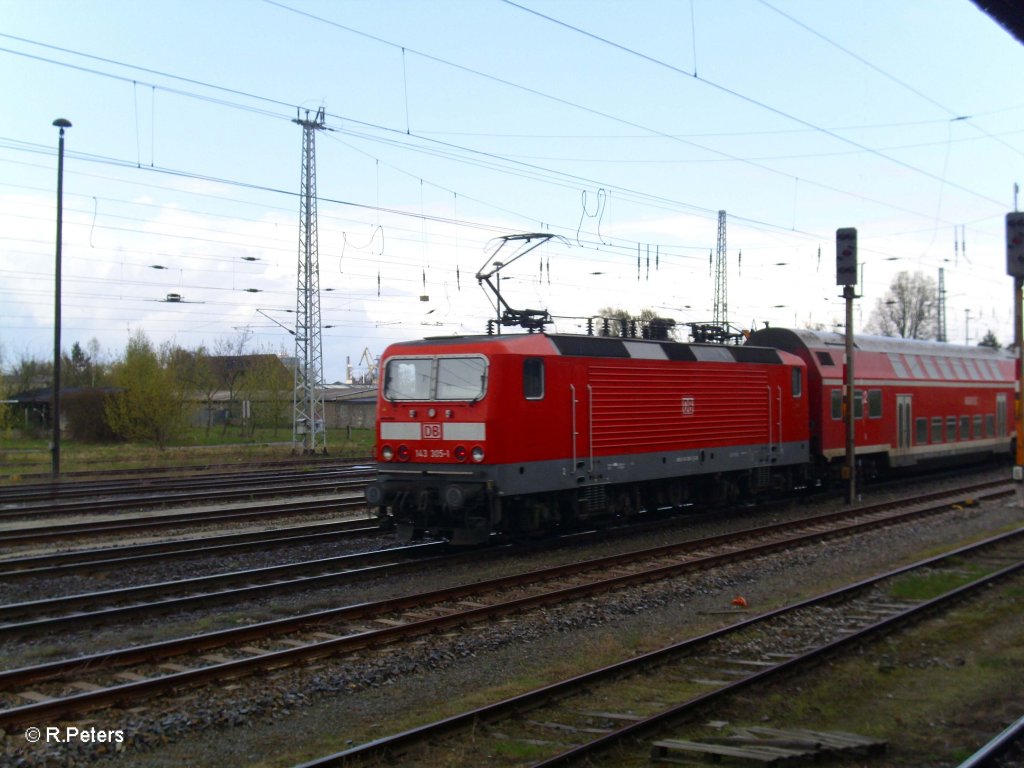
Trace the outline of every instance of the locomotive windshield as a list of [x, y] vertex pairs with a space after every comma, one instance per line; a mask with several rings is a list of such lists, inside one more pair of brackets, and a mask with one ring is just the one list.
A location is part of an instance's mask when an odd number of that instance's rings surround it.
[[426, 401], [437, 400], [456, 401], [463, 400], [474, 401], [482, 399], [486, 390], [487, 360], [482, 356], [452, 356], [444, 357], [393, 358], [386, 363], [385, 374], [384, 397], [391, 401]]

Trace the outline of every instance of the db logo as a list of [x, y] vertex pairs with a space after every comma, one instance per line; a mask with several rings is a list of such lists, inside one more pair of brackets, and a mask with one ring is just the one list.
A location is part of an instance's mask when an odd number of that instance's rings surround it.
[[428, 440], [440, 440], [442, 437], [442, 426], [438, 423], [423, 423], [421, 426], [421, 439]]

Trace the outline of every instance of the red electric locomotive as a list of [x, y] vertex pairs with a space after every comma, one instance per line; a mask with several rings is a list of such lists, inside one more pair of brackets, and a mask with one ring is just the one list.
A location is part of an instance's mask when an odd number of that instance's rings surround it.
[[[855, 380], [854, 397], [855, 450], [858, 464], [868, 472], [928, 463], [981, 459], [997, 454], [1010, 454], [1014, 449], [1014, 428], [1011, 411], [1014, 400], [1014, 357], [1009, 352], [982, 347], [884, 337], [857, 336], [854, 363]], [[846, 462], [846, 425], [843, 417], [845, 337], [836, 333], [768, 328], [752, 333], [746, 343], [785, 350], [801, 358], [807, 366], [812, 453], [825, 468]]]
[[610, 337], [533, 333], [511, 335], [440, 338], [391, 345], [382, 356], [377, 429], [378, 481], [367, 489], [367, 500], [398, 527], [400, 539], [412, 539], [428, 533], [462, 543], [485, 541], [494, 533], [529, 533], [563, 529], [599, 517], [628, 517], [649, 509], [695, 502], [713, 503], [782, 490], [810, 481], [810, 406], [805, 361], [795, 354], [763, 346], [732, 346]]

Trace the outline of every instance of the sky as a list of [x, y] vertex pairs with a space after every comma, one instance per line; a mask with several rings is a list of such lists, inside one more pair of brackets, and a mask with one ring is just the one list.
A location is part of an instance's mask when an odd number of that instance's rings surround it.
[[496, 310], [477, 278], [502, 236], [545, 231], [556, 237], [502, 270], [502, 296], [515, 308], [546, 309], [556, 318], [551, 330], [574, 333], [603, 308], [651, 309], [680, 323], [712, 320], [720, 211], [725, 211], [728, 320], [737, 327], [832, 327], [846, 317], [835, 278], [835, 231], [857, 227], [861, 273], [854, 319], [858, 333], [901, 270], [945, 281], [949, 340], [976, 343], [990, 330], [1005, 344], [1012, 341], [1012, 281], [1006, 274], [1004, 221], [1024, 172], [1024, 99], [1019, 84], [1024, 48], [969, 0], [218, 0], [0, 0], [0, 363], [53, 358], [58, 117], [72, 122], [65, 135], [61, 304], [63, 349], [77, 342], [108, 360], [120, 358], [130, 337], [141, 331], [152, 342], [206, 350], [294, 353], [304, 131], [299, 123], [324, 110], [323, 129], [314, 132], [317, 230], [324, 380], [342, 381], [393, 342], [437, 335], [480, 333]]

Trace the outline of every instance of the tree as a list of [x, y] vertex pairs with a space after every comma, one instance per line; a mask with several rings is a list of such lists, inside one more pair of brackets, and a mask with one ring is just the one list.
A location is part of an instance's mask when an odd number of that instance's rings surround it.
[[214, 416], [214, 397], [219, 389], [220, 381], [209, 354], [205, 346], [201, 346], [195, 351], [192, 366], [191, 387], [202, 395], [205, 412], [205, 435], [209, 435]]
[[103, 367], [97, 359], [99, 346], [97, 341], [93, 338], [88, 345], [91, 354], [87, 354], [76, 340], [72, 346], [70, 355], [62, 355], [62, 387], [94, 387], [101, 384], [104, 373]]
[[14, 418], [13, 411], [8, 404], [4, 402], [10, 395], [11, 384], [5, 374], [4, 355], [4, 349], [2, 343], [0, 343], [0, 432], [4, 432], [14, 426]]
[[240, 396], [249, 403], [249, 417], [242, 427], [247, 436], [252, 437], [257, 426], [272, 426], [275, 436], [279, 427], [284, 423], [287, 407], [291, 402], [294, 381], [291, 373], [282, 363], [277, 355], [263, 352], [249, 357], [246, 368], [239, 378], [237, 389]]
[[625, 309], [611, 307], [603, 307], [596, 313], [599, 319], [608, 321], [607, 328], [602, 321], [597, 324], [595, 331], [598, 335], [607, 336], [624, 336], [629, 335], [635, 330], [636, 334], [648, 338], [644, 329], [657, 328], [655, 338], [670, 338], [674, 336], [675, 321], [661, 318], [655, 310], [649, 308], [643, 309], [638, 315], [634, 316]]
[[895, 276], [885, 296], [877, 301], [875, 308], [865, 328], [869, 332], [891, 337], [895, 336], [911, 339], [934, 339], [937, 319], [938, 296], [935, 280], [918, 272], [912, 274], [903, 270]]
[[985, 335], [979, 343], [978, 346], [987, 347], [998, 350], [1003, 347], [991, 330], [988, 330]]
[[173, 369], [168, 364], [173, 351], [170, 347], [163, 348], [159, 356], [142, 331], [138, 331], [128, 342], [124, 360], [114, 366], [111, 379], [120, 391], [108, 399], [105, 410], [108, 423], [119, 436], [129, 440], [153, 441], [161, 450], [172, 437], [180, 433], [184, 426], [184, 400], [183, 391]]
[[52, 361], [43, 361], [27, 357], [23, 355], [12, 372], [11, 389], [15, 394], [43, 388], [51, 387], [53, 382], [53, 368]]

